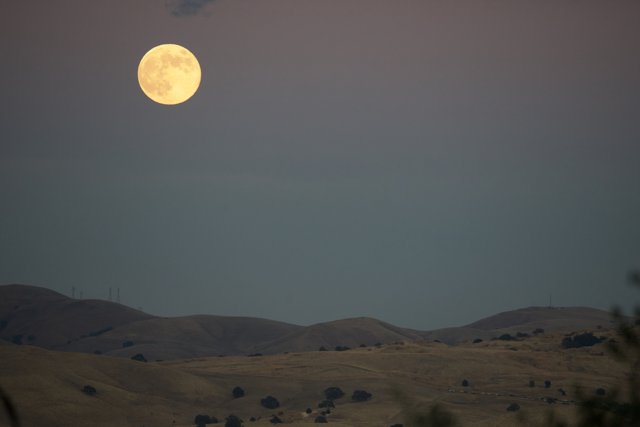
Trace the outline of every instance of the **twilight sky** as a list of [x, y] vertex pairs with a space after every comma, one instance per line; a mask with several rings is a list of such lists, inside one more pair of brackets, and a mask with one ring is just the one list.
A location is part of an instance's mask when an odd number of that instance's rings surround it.
[[[547, 303], [551, 292], [555, 305], [584, 305], [604, 308], [638, 298], [626, 284], [626, 272], [640, 265], [640, 4], [634, 1], [225, 0], [45, 1], [3, 1], [0, 10], [2, 65], [0, 69], [0, 283], [24, 283], [48, 287], [69, 295], [72, 285], [91, 298], [107, 298], [109, 287], [120, 287], [124, 303], [158, 315], [211, 314], [259, 316], [302, 324], [357, 316], [371, 316], [402, 326], [424, 329], [463, 324], [500, 311]], [[146, 98], [137, 84], [137, 65], [144, 52], [161, 43], [181, 43], [197, 56], [203, 71], [201, 89], [185, 105], [161, 106]]]

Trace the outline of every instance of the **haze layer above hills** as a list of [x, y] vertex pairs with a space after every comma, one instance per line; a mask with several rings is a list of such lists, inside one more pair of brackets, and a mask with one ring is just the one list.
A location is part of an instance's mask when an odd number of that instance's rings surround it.
[[428, 331], [422, 331], [399, 327], [373, 318], [358, 318], [337, 320], [308, 326], [302, 326], [260, 318], [199, 315], [169, 318], [157, 317], [110, 301], [73, 299], [45, 288], [23, 285], [0, 285], [0, 339], [17, 344], [29, 344], [55, 350], [105, 354], [126, 357], [141, 353], [150, 360], [167, 360], [206, 356], [262, 354], [314, 351], [322, 347], [330, 350], [338, 346], [354, 348], [363, 345], [369, 346], [380, 343], [423, 341], [439, 341], [452, 345], [475, 339], [487, 340], [507, 333], [514, 334], [518, 332], [531, 334], [534, 329], [543, 329], [547, 332], [569, 333], [576, 330], [610, 326], [609, 312], [585, 307], [555, 308], [532, 307], [498, 314], [464, 326]]

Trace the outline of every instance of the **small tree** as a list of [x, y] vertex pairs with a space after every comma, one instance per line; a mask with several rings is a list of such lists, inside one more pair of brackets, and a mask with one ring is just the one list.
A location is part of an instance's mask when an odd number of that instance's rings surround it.
[[228, 415], [230, 416], [226, 417], [225, 423], [225, 427], [243, 427], [243, 421], [238, 417], [234, 415]]
[[97, 394], [97, 390], [92, 386], [90, 385], [86, 385], [82, 388], [82, 392], [87, 395], [91, 396], [95, 396]]
[[324, 390], [324, 392], [325, 398], [329, 400], [334, 400], [339, 399], [344, 396], [344, 392], [338, 387], [330, 387]]
[[235, 399], [240, 398], [245, 396], [245, 392], [241, 387], [237, 386], [232, 390], [232, 394]]
[[279, 407], [280, 406], [279, 402], [275, 397], [271, 396], [266, 396], [268, 397], [262, 398], [260, 404], [264, 407], [268, 409], [275, 409]]
[[366, 401], [372, 398], [372, 394], [364, 390], [355, 390], [352, 395], [352, 400], [355, 401]]
[[284, 422], [277, 416], [275, 415], [274, 414], [270, 420], [270, 423], [275, 424], [279, 424]]
[[134, 360], [142, 362], [147, 362], [147, 360], [144, 356], [143, 354], [139, 353], [131, 357], [132, 360]]

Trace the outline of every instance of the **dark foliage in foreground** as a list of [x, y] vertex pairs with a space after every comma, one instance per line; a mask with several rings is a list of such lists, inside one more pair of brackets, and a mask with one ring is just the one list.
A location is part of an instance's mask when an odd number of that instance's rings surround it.
[[17, 411], [15, 407], [8, 394], [7, 395], [1, 387], [0, 390], [0, 400], [2, 401], [4, 409], [7, 415], [12, 427], [20, 427], [21, 425]]
[[274, 414], [270, 420], [270, 423], [275, 424], [279, 424], [284, 422], [277, 416], [275, 415]]
[[315, 418], [314, 423], [328, 423], [327, 418], [324, 416], [320, 415]]

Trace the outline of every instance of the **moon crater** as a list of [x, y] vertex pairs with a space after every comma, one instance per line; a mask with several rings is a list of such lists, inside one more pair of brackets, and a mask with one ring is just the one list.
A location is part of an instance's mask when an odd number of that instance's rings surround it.
[[138, 69], [138, 79], [141, 89], [149, 98], [158, 103], [166, 105], [174, 105], [184, 102], [193, 96], [199, 87], [201, 79], [201, 68], [194, 54], [182, 46], [174, 44], [163, 44], [153, 48], [146, 53], [141, 60]]

